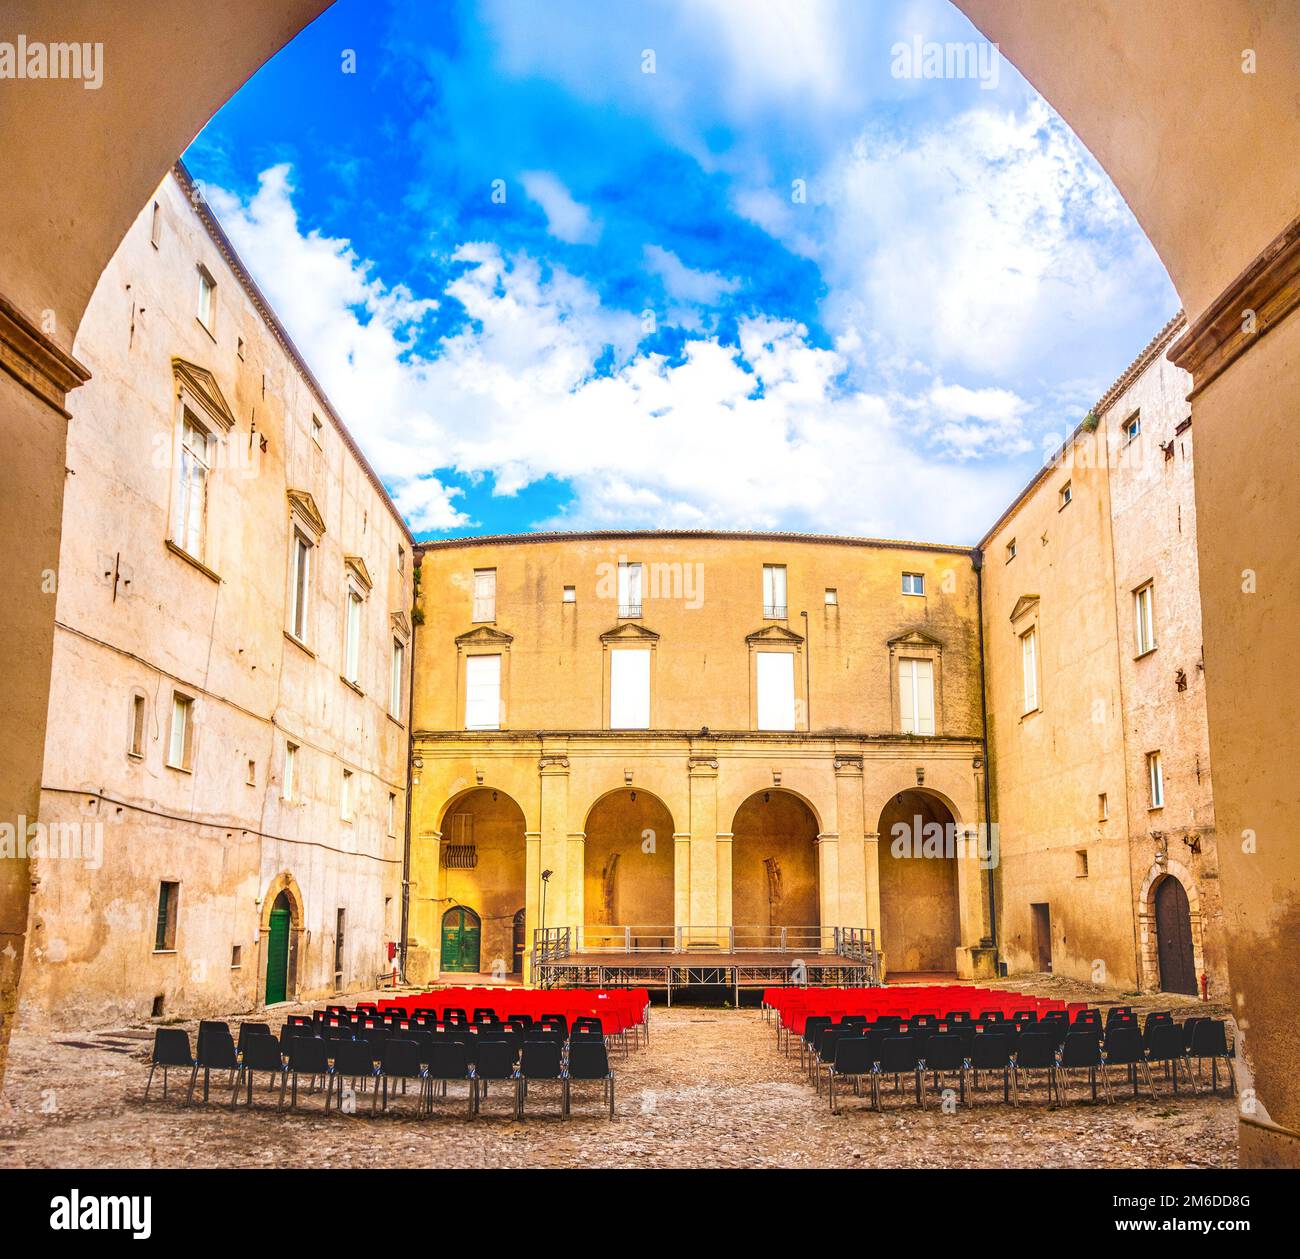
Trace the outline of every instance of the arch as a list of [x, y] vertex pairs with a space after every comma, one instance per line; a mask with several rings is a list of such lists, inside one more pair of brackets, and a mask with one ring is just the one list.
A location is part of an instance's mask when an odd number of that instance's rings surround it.
[[[625, 787], [604, 793], [592, 805], [586, 814], [583, 853], [583, 894], [585, 938], [589, 946], [605, 942], [590, 931], [591, 927], [652, 928], [633, 932], [636, 943], [662, 945], [671, 940], [674, 921], [675, 826], [672, 814], [660, 796], [638, 787]], [[622, 932], [614, 933], [621, 942]]]
[[781, 786], [754, 792], [741, 803], [734, 814], [731, 837], [732, 903], [731, 923], [740, 926], [771, 928], [821, 926], [820, 885], [817, 846], [822, 827], [816, 810], [802, 795]]
[[298, 976], [300, 947], [304, 921], [304, 907], [301, 891], [293, 875], [284, 870], [271, 881], [262, 899], [259, 938], [264, 944], [258, 980], [264, 1004], [296, 1000], [299, 992]]
[[946, 844], [933, 844], [941, 833], [928, 830], [933, 823], [955, 828], [942, 835], [954, 834], [959, 817], [947, 797], [931, 788], [908, 788], [892, 796], [882, 808], [878, 825], [878, 854], [880, 901], [880, 945], [891, 972], [954, 972], [960, 936], [957, 857]]
[[[523, 809], [512, 795], [502, 789], [480, 785], [454, 795], [439, 812], [439, 868], [434, 873], [435, 898], [445, 908], [440, 921], [440, 932], [446, 921], [446, 909], [461, 907], [475, 914], [479, 924], [477, 943], [482, 966], [497, 973], [510, 973], [515, 955], [515, 918], [520, 905], [526, 902], [526, 823]], [[439, 946], [439, 958], [443, 951], [444, 940]]]
[[1174, 859], [1166, 859], [1162, 862], [1153, 863], [1143, 881], [1138, 898], [1138, 932], [1142, 991], [1185, 991], [1164, 987], [1161, 970], [1159, 919], [1157, 901], [1161, 887], [1171, 880], [1178, 885], [1187, 903], [1187, 924], [1190, 935], [1192, 959], [1197, 982], [1206, 972], [1200, 899], [1196, 881], [1189, 868]]

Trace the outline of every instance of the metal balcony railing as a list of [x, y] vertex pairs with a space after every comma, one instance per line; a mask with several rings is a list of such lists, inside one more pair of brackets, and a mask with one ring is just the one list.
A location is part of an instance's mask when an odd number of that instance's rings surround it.
[[639, 602], [619, 605], [619, 617], [624, 618], [639, 619], [642, 615], [642, 604]]
[[773, 620], [778, 620], [787, 619], [788, 613], [788, 606], [785, 604], [764, 604], [764, 619]]

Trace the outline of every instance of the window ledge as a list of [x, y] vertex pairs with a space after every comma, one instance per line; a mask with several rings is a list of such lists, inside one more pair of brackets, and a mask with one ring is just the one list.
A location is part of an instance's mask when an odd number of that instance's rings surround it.
[[152, 952], [154, 956], [177, 956], [178, 950], [174, 949], [154, 949]]
[[361, 687], [355, 682], [340, 674], [340, 680], [347, 687], [358, 695], [364, 697], [365, 693]]
[[173, 540], [169, 538], [165, 543], [166, 547], [174, 554], [201, 572], [213, 581], [220, 583], [222, 579], [217, 572], [212, 569]]
[[209, 326], [204, 322], [200, 316], [196, 314], [195, 321], [211, 339], [215, 345], [217, 340], [215, 334]]
[[1042, 712], [1041, 706], [1037, 706], [1025, 711], [1021, 715], [1020, 719], [1022, 722], [1027, 719], [1037, 715]]
[[286, 629], [283, 631], [286, 639], [295, 645], [312, 659], [316, 659], [316, 654], [309, 646], [290, 631]]
[[387, 719], [400, 729], [405, 730], [406, 726], [404, 722], [390, 713], [386, 713]]
[[1158, 645], [1153, 645], [1145, 650], [1135, 654], [1134, 659], [1137, 660], [1143, 659], [1153, 654], [1158, 649]]
[[190, 767], [180, 765], [176, 765], [166, 761], [165, 767], [174, 771], [186, 774], [192, 774], [192, 768]]

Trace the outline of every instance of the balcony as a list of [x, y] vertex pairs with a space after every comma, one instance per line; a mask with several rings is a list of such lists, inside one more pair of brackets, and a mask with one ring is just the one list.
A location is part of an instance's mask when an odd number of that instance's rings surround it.
[[620, 603], [618, 616], [622, 619], [640, 619], [642, 615], [642, 605], [640, 601], [633, 603]]
[[765, 604], [763, 613], [764, 619], [771, 620], [787, 620], [788, 608], [786, 604]]

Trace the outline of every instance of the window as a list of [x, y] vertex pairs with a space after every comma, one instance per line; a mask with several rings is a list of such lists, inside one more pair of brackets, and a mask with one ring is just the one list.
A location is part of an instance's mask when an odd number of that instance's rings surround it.
[[1161, 757], [1159, 750], [1147, 754], [1147, 764], [1149, 781], [1150, 809], [1162, 808], [1164, 804], [1164, 790]]
[[242, 946], [237, 944], [232, 946], [231, 957], [231, 969], [240, 969], [242, 965]]
[[935, 734], [934, 706], [933, 661], [914, 659], [902, 659], [899, 663], [900, 704], [901, 726], [903, 732], [921, 735], [931, 735]]
[[465, 721], [466, 729], [494, 730], [500, 728], [500, 689], [501, 655], [475, 655], [466, 657], [466, 708]]
[[175, 952], [179, 882], [162, 881], [160, 885], [154, 951], [159, 952]]
[[1156, 645], [1154, 635], [1153, 584], [1148, 582], [1134, 592], [1135, 612], [1136, 654], [1140, 656], [1154, 649]]
[[828, 606], [838, 606], [838, 596], [836, 588], [826, 588], [825, 593], [825, 604]]
[[1075, 857], [1075, 873], [1078, 878], [1088, 878], [1088, 855], [1086, 850], [1076, 850]]
[[473, 600], [472, 621], [477, 622], [491, 622], [496, 620], [496, 569], [482, 569], [473, 571]]
[[243, 337], [238, 337], [236, 349], [237, 356], [241, 361], [245, 359], [245, 343]]
[[610, 657], [610, 725], [611, 729], [648, 729], [650, 725], [650, 652], [648, 648], [623, 648], [612, 651]]
[[293, 802], [295, 798], [296, 786], [298, 745], [291, 743], [286, 743], [282, 797], [287, 802]]
[[1036, 629], [1032, 629], [1021, 636], [1022, 653], [1023, 713], [1029, 713], [1039, 708], [1037, 663]]
[[207, 488], [211, 463], [209, 446], [215, 439], [186, 409], [183, 413], [180, 460], [178, 471], [174, 541], [187, 553], [199, 559], [203, 557], [206, 523]]
[[154, 248], [158, 248], [161, 236], [161, 224], [162, 218], [160, 205], [156, 200], [152, 206], [150, 230], [150, 241]]
[[563, 603], [570, 604], [576, 603], [576, 587], [571, 585], [565, 585], [563, 589], [562, 599]]
[[213, 333], [215, 317], [215, 296], [216, 284], [210, 273], [201, 264], [198, 268], [198, 294], [197, 315], [199, 320], [209, 333]]
[[757, 707], [758, 729], [763, 730], [793, 730], [795, 726], [794, 654], [790, 652], [761, 651], [756, 655], [758, 702]]
[[1062, 509], [1072, 501], [1072, 484], [1068, 480], [1062, 487], [1059, 492], [1059, 506], [1058, 510]]
[[1102, 822], [1107, 821], [1109, 816], [1108, 805], [1108, 796], [1106, 792], [1099, 793], [1098, 800], [1098, 820]]
[[396, 835], [397, 797], [396, 793], [389, 792], [388, 797], [387, 824], [387, 833], [390, 837]]
[[336, 915], [336, 931], [334, 956], [335, 987], [341, 987], [344, 973], [346, 910], [338, 907]]
[[787, 615], [787, 574], [785, 565], [763, 565], [763, 615], [765, 619], [785, 619]]
[[292, 580], [291, 599], [291, 633], [300, 642], [305, 643], [307, 638], [311, 571], [311, 552], [314, 546], [301, 531], [295, 530], [293, 537], [291, 565]]
[[403, 546], [398, 545], [397, 550], [397, 567], [399, 574], [405, 574], [405, 567], [406, 553]]
[[1123, 427], [1126, 443], [1130, 443], [1136, 439], [1140, 434], [1141, 430], [1141, 424], [1140, 413], [1136, 413], [1126, 421]]
[[344, 679], [354, 685], [358, 685], [359, 675], [360, 647], [362, 621], [361, 617], [363, 601], [359, 592], [349, 586], [346, 597], [346, 616], [344, 666]]
[[255, 759], [249, 758], [246, 765], [246, 784], [250, 786], [256, 786], [256, 763]]
[[146, 698], [143, 694], [135, 693], [131, 697], [128, 751], [129, 757], [142, 758], [144, 754], [144, 732], [146, 708]]
[[340, 801], [340, 816], [342, 820], [351, 822], [353, 817], [353, 772], [344, 767], [342, 774]]
[[1006, 549], [1006, 562], [1009, 563], [1016, 557], [1017, 549], [1016, 541], [1013, 537], [1007, 544]]
[[902, 577], [902, 592], [906, 595], [924, 595], [924, 574], [903, 572]]
[[319, 447], [323, 444], [323, 423], [317, 414], [311, 413], [311, 434], [314, 441]]
[[643, 566], [639, 563], [620, 563], [618, 570], [618, 598], [620, 618], [640, 618], [642, 614], [642, 584]]
[[170, 767], [188, 771], [191, 767], [193, 699], [178, 692], [174, 692], [169, 737], [167, 763]]
[[390, 685], [390, 715], [401, 720], [403, 713], [403, 706], [405, 667], [404, 663], [405, 653], [405, 645], [401, 640], [394, 638], [393, 643]]

